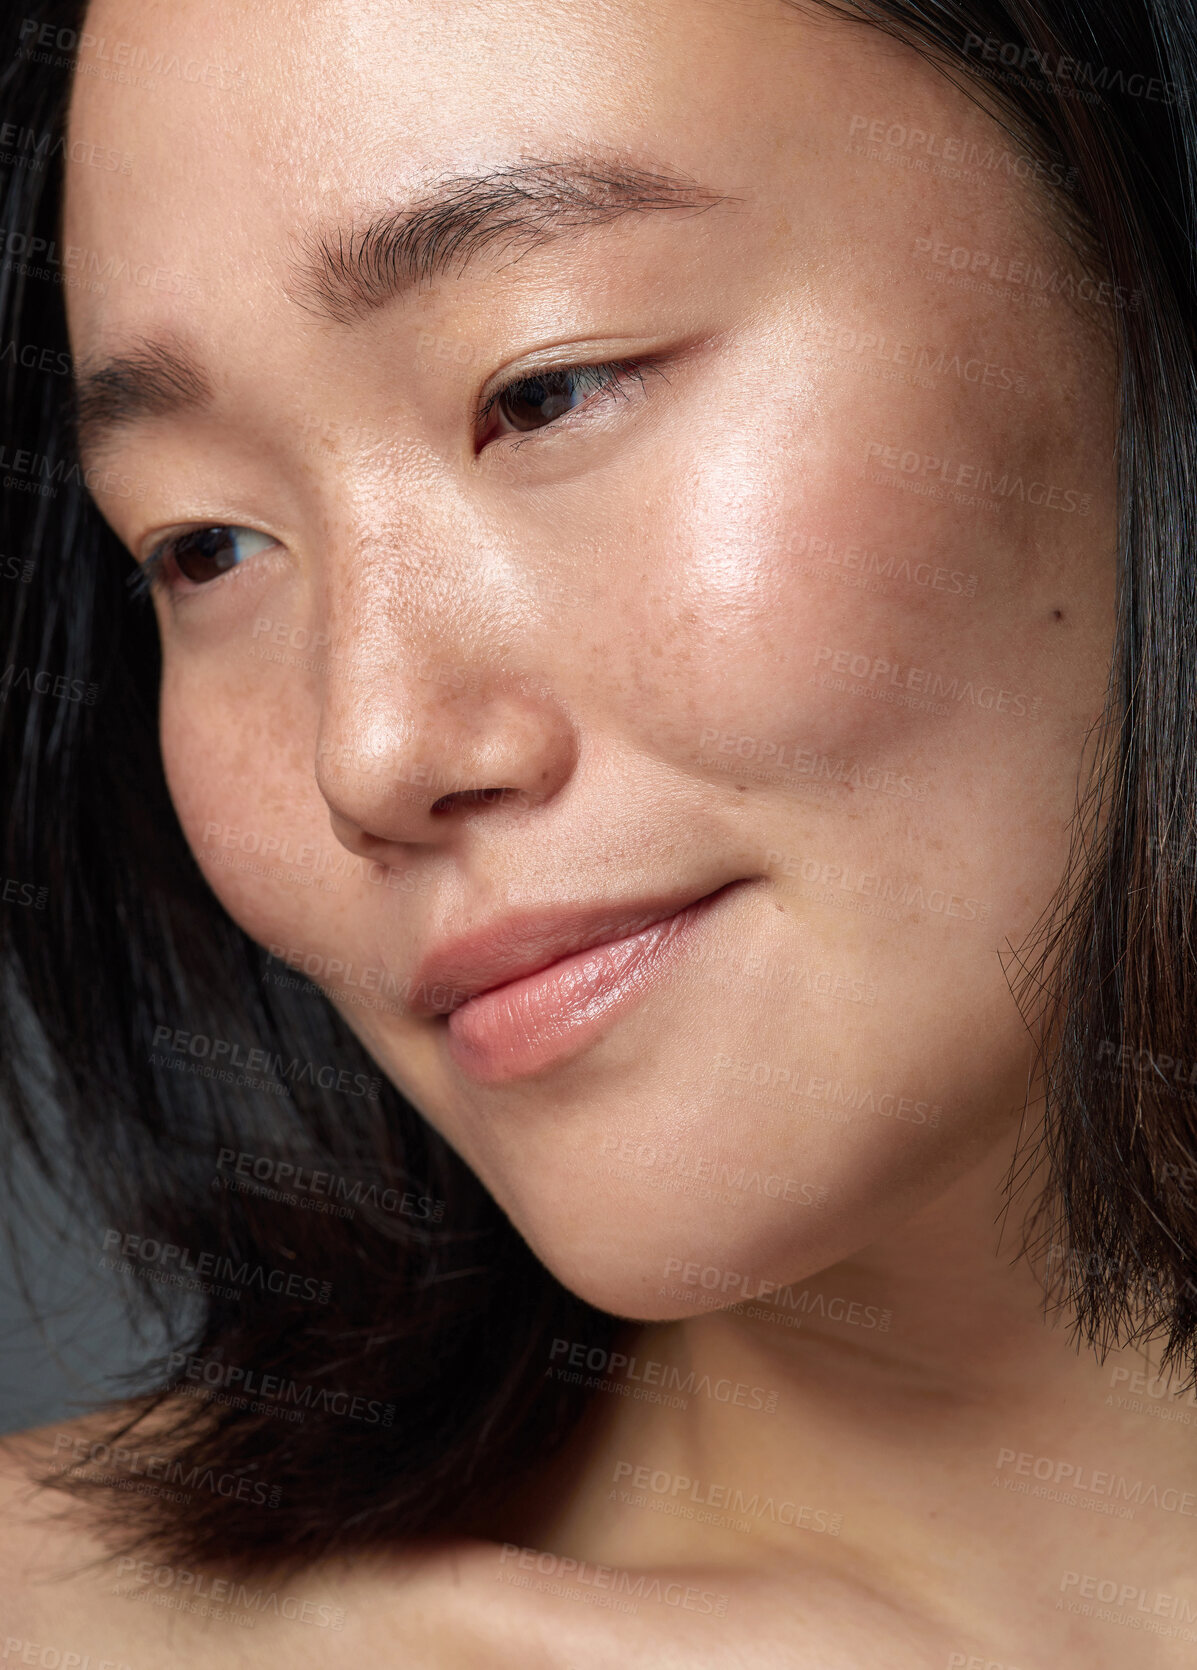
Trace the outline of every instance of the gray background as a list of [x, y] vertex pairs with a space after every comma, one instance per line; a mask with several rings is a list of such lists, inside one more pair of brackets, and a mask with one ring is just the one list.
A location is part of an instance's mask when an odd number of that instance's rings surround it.
[[18, 1243], [20, 1272], [31, 1292], [34, 1311], [23, 1294], [6, 1235], [0, 1237], [0, 1432], [10, 1432], [78, 1416], [96, 1402], [119, 1396], [130, 1388], [109, 1378], [136, 1366], [154, 1349], [149, 1336], [141, 1343], [126, 1321], [115, 1279], [98, 1267], [102, 1236], [94, 1225], [70, 1218], [66, 1208], [22, 1170], [17, 1194], [23, 1208], [13, 1225]]

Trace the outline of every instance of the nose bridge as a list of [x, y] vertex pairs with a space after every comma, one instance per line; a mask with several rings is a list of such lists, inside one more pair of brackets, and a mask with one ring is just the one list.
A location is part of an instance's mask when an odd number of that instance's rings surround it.
[[460, 530], [453, 539], [405, 516], [403, 532], [357, 532], [341, 551], [329, 548], [322, 572], [322, 606], [328, 638], [314, 772], [339, 839], [355, 850], [376, 853], [383, 844], [446, 841], [465, 815], [485, 807], [527, 810], [556, 794], [570, 774], [577, 754], [576, 740], [550, 667], [537, 664], [542, 638], [498, 599], [486, 596], [486, 546]]

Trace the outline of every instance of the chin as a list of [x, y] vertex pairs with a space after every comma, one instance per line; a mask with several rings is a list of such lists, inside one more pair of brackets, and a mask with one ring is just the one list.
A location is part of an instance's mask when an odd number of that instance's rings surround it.
[[[871, 1237], [854, 1213], [852, 1221], [830, 1215], [825, 1203], [800, 1209], [785, 1201], [782, 1210], [762, 1211], [759, 1204], [713, 1205], [709, 1199], [686, 1199], [663, 1202], [655, 1212], [630, 1199], [620, 1211], [580, 1209], [567, 1219], [518, 1226], [537, 1255], [562, 1285], [582, 1300], [613, 1315], [641, 1322], [680, 1320], [767, 1295], [785, 1285], [807, 1279]], [[807, 1221], [795, 1224], [798, 1209]]]
[[635, 1321], [675, 1321], [745, 1302], [762, 1302], [786, 1286], [803, 1283], [867, 1248], [928, 1207], [976, 1164], [1000, 1136], [1002, 1130], [964, 1120], [951, 1129], [917, 1134], [879, 1119], [875, 1130], [862, 1118], [812, 1139], [805, 1163], [797, 1156], [782, 1164], [779, 1144], [762, 1143], [726, 1164], [709, 1162], [687, 1168], [644, 1165], [645, 1144], [606, 1137], [607, 1163], [583, 1165], [571, 1146], [526, 1157], [510, 1190], [494, 1174], [487, 1180], [514, 1224], [547, 1268], [572, 1293], [603, 1311]]

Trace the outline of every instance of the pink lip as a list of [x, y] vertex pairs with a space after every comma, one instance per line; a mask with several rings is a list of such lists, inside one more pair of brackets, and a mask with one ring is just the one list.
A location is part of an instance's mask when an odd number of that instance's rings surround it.
[[447, 955], [427, 960], [420, 971], [425, 991], [435, 984], [455, 988], [445, 1000], [448, 1053], [460, 1070], [477, 1083], [496, 1085], [549, 1069], [591, 1044], [668, 970], [691, 938], [693, 929], [736, 883], [670, 908], [667, 903], [603, 913], [587, 912], [564, 919], [534, 918], [457, 942]]

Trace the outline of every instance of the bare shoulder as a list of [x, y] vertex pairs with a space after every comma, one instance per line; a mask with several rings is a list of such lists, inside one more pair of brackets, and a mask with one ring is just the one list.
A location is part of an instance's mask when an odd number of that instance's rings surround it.
[[0, 1437], [0, 1613], [3, 1623], [5, 1661], [79, 1664], [89, 1661], [97, 1670], [125, 1664], [117, 1629], [104, 1622], [101, 1609], [93, 1615], [86, 1598], [95, 1571], [105, 1563], [106, 1550], [74, 1503], [63, 1493], [42, 1483], [62, 1466], [63, 1439], [87, 1441], [96, 1429], [95, 1420], [85, 1419]]
[[[660, 1670], [666, 1665], [706, 1670], [767, 1666], [776, 1670], [923, 1670], [930, 1664], [993, 1662], [968, 1643], [973, 1633], [961, 1615], [932, 1619], [902, 1608], [846, 1573], [808, 1560], [772, 1562], [764, 1546], [734, 1566], [624, 1567], [617, 1542], [607, 1563], [493, 1539], [427, 1539], [278, 1576], [168, 1560], [150, 1551], [114, 1553], [95, 1522], [63, 1492], [38, 1486], [113, 1423], [81, 1420], [0, 1440], [0, 1664], [53, 1666], [63, 1670], [322, 1670], [556, 1670]], [[1102, 1670], [1187, 1663], [1180, 1642], [1110, 1642], [1108, 1625], [1078, 1616], [1040, 1618], [1028, 1632], [1039, 1645], [1001, 1658], [1033, 1669], [1074, 1660]]]
[[[0, 1640], [5, 1662], [55, 1665], [67, 1670], [274, 1670], [282, 1662], [297, 1670], [355, 1670], [362, 1664], [418, 1670], [599, 1670], [616, 1661], [627, 1670], [654, 1670], [675, 1660], [693, 1670], [743, 1663], [748, 1615], [739, 1595], [728, 1617], [728, 1598], [714, 1574], [631, 1571], [495, 1541], [457, 1539], [405, 1544], [364, 1557], [326, 1561], [300, 1574], [276, 1578], [169, 1562], [150, 1553], [115, 1554], [75, 1502], [37, 1482], [89, 1443], [100, 1427], [87, 1419], [0, 1439]], [[784, 1649], [764, 1661], [780, 1670], [817, 1662]]]
[[503, 1670], [505, 1666], [562, 1665], [545, 1638], [543, 1657], [529, 1648], [525, 1599], [496, 1578], [503, 1550], [491, 1543], [446, 1540], [407, 1544], [362, 1559], [326, 1561], [302, 1573], [277, 1576], [164, 1559], [150, 1551], [114, 1552], [94, 1511], [44, 1482], [69, 1469], [114, 1425], [110, 1413], [0, 1438], [0, 1662], [105, 1670], [273, 1670], [281, 1662], [302, 1670], [355, 1670], [363, 1663], [415, 1670]]
[[[73, 1421], [0, 1438], [0, 1634], [5, 1662], [81, 1667], [91, 1670], [192, 1670], [234, 1666], [248, 1670], [281, 1662], [317, 1670], [342, 1670], [367, 1643], [355, 1590], [371, 1589], [346, 1571], [308, 1574], [279, 1581], [165, 1560], [148, 1551], [118, 1552], [108, 1543], [95, 1512], [44, 1482], [68, 1469], [113, 1424], [111, 1417]], [[392, 1629], [390, 1649], [372, 1655], [379, 1666], [405, 1663]]]
[[45, 1482], [66, 1470], [64, 1456], [75, 1451], [76, 1445], [89, 1443], [99, 1430], [98, 1421], [93, 1417], [0, 1436], [0, 1582], [32, 1581], [35, 1573], [43, 1571], [56, 1557], [80, 1559], [101, 1553], [100, 1544], [89, 1547], [80, 1515], [65, 1493], [48, 1487]]
[[945, 1642], [908, 1639], [907, 1621], [862, 1604], [860, 1595], [813, 1571], [779, 1580], [764, 1558], [735, 1573], [713, 1568], [643, 1569], [576, 1558], [528, 1546], [477, 1539], [429, 1540], [355, 1558], [326, 1561], [306, 1572], [276, 1579], [112, 1551], [60, 1491], [39, 1490], [35, 1481], [90, 1440], [96, 1427], [85, 1420], [0, 1441], [0, 1615], [4, 1662], [53, 1665], [68, 1670], [222, 1670], [356, 1670], [363, 1664], [400, 1670], [641, 1670], [684, 1664], [687, 1670], [726, 1670], [759, 1664], [773, 1670], [873, 1670], [882, 1641], [894, 1670], [951, 1662]]

